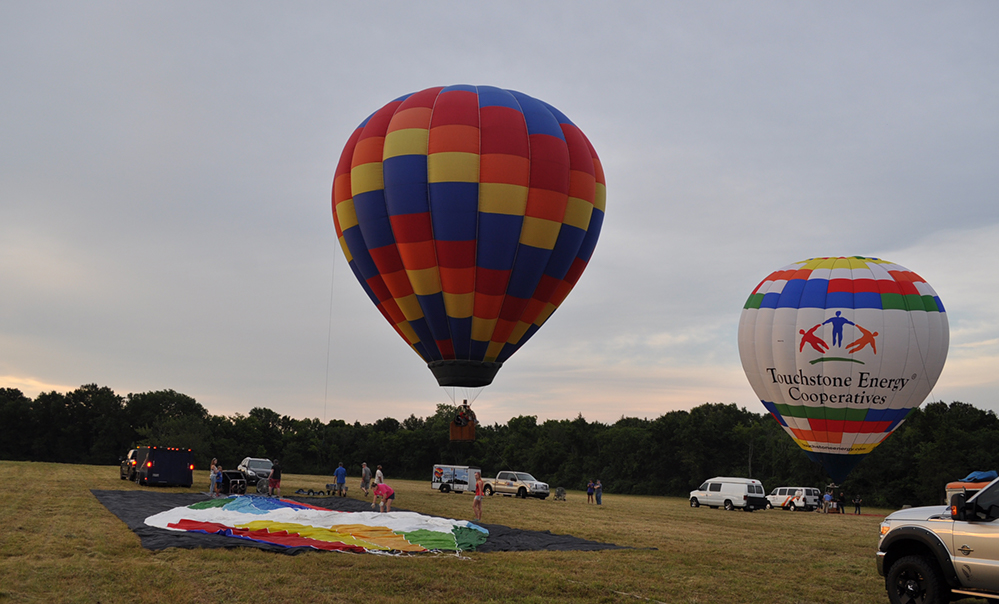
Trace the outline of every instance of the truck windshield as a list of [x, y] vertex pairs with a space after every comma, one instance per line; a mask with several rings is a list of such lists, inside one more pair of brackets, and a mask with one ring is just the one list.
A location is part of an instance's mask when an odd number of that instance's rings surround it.
[[999, 506], [999, 480], [992, 483], [982, 490], [974, 497], [974, 501], [978, 509], [980, 509], [987, 520], [992, 520], [996, 518], [997, 506]]
[[526, 482], [538, 482], [533, 476], [527, 473], [517, 473], [516, 475], [518, 480]]

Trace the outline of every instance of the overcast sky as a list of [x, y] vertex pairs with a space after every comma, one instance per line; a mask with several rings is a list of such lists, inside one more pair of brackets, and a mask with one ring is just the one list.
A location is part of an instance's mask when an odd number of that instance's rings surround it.
[[[0, 1], [0, 385], [30, 395], [95, 383], [122, 394], [171, 389], [190, 395], [219, 416], [266, 407], [289, 417], [369, 421], [434, 414], [436, 404], [470, 396], [481, 420], [502, 423], [520, 414], [612, 422], [624, 415], [649, 418], [712, 401], [765, 412], [742, 372], [735, 338], [742, 305], [758, 282], [780, 266], [815, 256], [864, 255], [885, 258], [922, 274], [946, 304], [951, 328], [950, 356], [931, 398], [999, 409], [999, 3], [991, 2], [462, 2], [132, 3]], [[593, 258], [572, 294], [537, 335], [505, 364], [491, 387], [469, 393], [441, 389], [419, 357], [393, 331], [362, 292], [337, 245], [330, 209], [334, 168], [349, 134], [370, 113], [401, 94], [449, 84], [482, 84], [518, 90], [556, 106], [587, 134], [601, 159], [608, 179], [606, 221]]]

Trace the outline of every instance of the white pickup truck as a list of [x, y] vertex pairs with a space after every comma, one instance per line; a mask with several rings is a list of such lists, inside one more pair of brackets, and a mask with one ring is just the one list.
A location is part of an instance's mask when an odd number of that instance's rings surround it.
[[487, 496], [496, 493], [509, 496], [514, 495], [521, 498], [533, 497], [541, 499], [547, 498], [549, 494], [549, 487], [547, 483], [541, 482], [528, 473], [511, 471], [500, 471], [495, 479], [489, 478], [483, 478], [484, 485], [483, 490]]

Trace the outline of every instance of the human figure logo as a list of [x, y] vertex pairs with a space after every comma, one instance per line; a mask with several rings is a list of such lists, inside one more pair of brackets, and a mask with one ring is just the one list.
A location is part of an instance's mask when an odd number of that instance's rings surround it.
[[[869, 346], [873, 354], [877, 354], [876, 338], [880, 333], [876, 331], [871, 331], [842, 316], [841, 311], [836, 311], [835, 315], [807, 330], [799, 329], [800, 339], [799, 352], [803, 352], [806, 344], [810, 345], [814, 350], [823, 355], [831, 349], [830, 345], [822, 338], [814, 333], [821, 327], [828, 324], [832, 326], [832, 347], [843, 348], [844, 326], [854, 327], [860, 336], [844, 346], [847, 352], [852, 355], [864, 349]], [[852, 362], [862, 364], [864, 362], [853, 358], [823, 356], [809, 362], [812, 364], [830, 361]]]

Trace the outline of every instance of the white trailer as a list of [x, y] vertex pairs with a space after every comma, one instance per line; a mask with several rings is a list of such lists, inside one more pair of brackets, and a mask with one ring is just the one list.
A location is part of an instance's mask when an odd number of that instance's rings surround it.
[[454, 492], [461, 493], [465, 491], [469, 491], [474, 492], [475, 486], [475, 472], [481, 472], [479, 468], [464, 466], [445, 465], [439, 464], [434, 466], [431, 485], [433, 489], [438, 490], [443, 493]]

